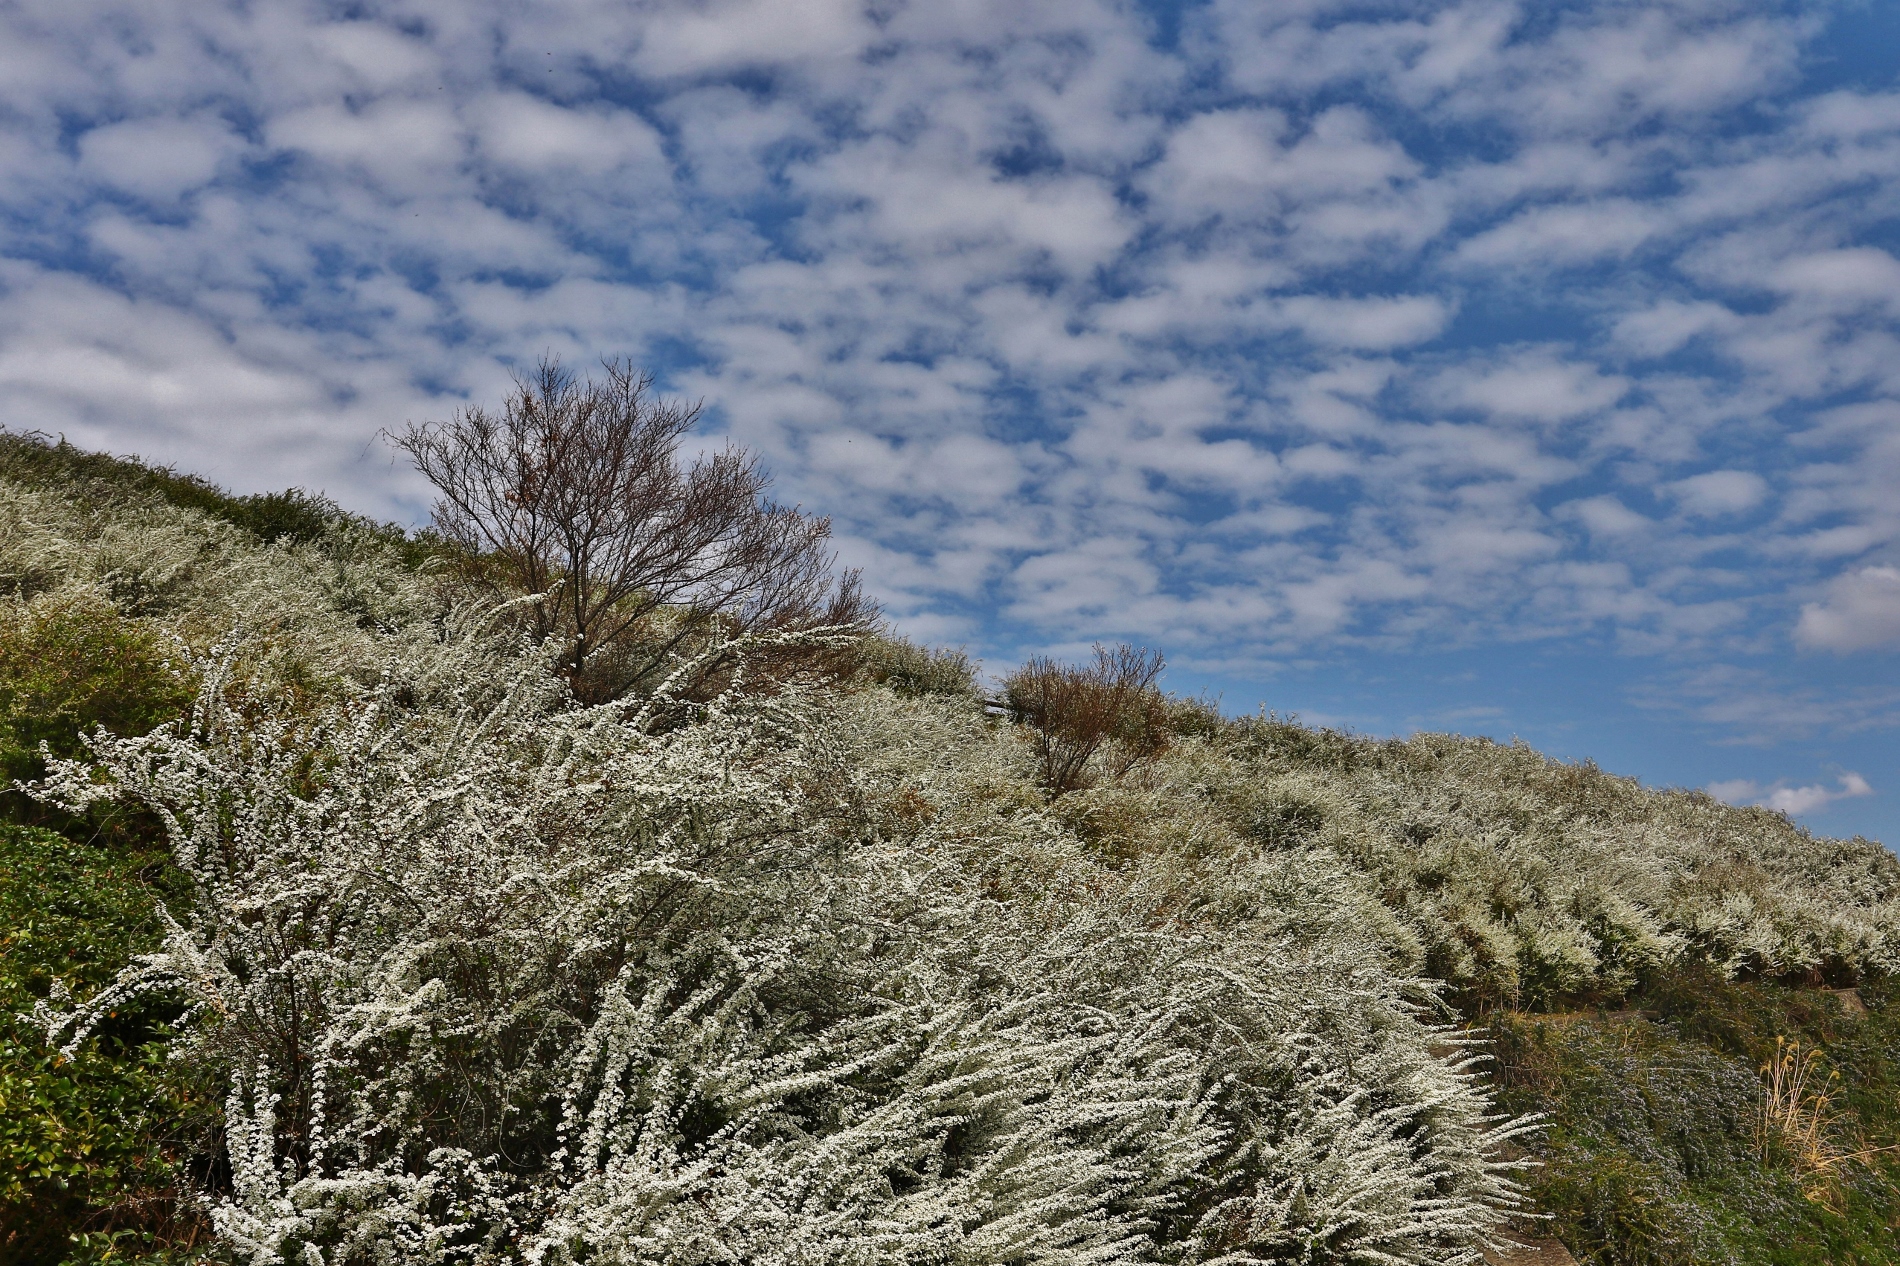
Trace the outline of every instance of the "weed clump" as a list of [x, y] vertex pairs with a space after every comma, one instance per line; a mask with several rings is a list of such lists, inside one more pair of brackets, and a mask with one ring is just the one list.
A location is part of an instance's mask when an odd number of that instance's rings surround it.
[[856, 676], [869, 683], [884, 686], [904, 697], [942, 696], [969, 699], [979, 698], [976, 667], [962, 650], [931, 648], [889, 633], [871, 633], [859, 641], [854, 649]]

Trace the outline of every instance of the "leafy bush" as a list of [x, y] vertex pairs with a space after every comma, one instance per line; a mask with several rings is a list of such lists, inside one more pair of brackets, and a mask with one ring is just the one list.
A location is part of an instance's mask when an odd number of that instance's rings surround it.
[[84, 1259], [94, 1247], [190, 1238], [191, 1208], [177, 1204], [177, 1165], [190, 1130], [188, 1105], [162, 1062], [162, 1000], [108, 1009], [92, 1038], [63, 1055], [47, 1048], [43, 1035], [15, 1018], [58, 989], [88, 995], [107, 983], [132, 954], [156, 944], [153, 893], [134, 865], [109, 850], [77, 844], [49, 831], [0, 824], [0, 1260], [25, 1263]]

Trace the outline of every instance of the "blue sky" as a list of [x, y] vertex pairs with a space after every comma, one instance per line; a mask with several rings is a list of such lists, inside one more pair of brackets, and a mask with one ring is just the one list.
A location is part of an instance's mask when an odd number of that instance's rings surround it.
[[1166, 649], [1172, 686], [1381, 734], [1442, 728], [1510, 737], [1644, 778], [1785, 808], [1818, 831], [1900, 840], [1900, 6], [1705, 2], [1618, 4], [796, 0], [336, 4], [15, 0], [0, 12], [0, 423], [177, 463], [243, 490], [317, 485], [358, 509], [415, 521], [427, 494], [375, 439], [378, 429], [498, 395], [510, 368], [549, 350], [577, 363], [627, 353], [708, 406], [708, 439], [729, 435], [765, 454], [786, 497], [834, 516], [841, 546], [904, 629], [1008, 667], [1019, 655], [1127, 638]]

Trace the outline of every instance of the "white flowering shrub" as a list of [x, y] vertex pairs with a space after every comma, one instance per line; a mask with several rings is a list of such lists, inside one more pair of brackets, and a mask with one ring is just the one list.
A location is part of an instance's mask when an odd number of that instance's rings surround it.
[[[138, 738], [95, 732], [85, 761], [54, 762], [35, 794], [70, 811], [111, 799], [155, 814], [194, 895], [167, 916], [166, 940], [95, 996], [50, 998], [37, 1015], [53, 1043], [74, 1051], [100, 1019], [140, 995], [172, 999], [183, 1014], [172, 1052], [226, 1089], [221, 1169], [202, 1195], [226, 1251], [243, 1263], [547, 1263], [1085, 1262], [1476, 1263], [1519, 1206], [1506, 1139], [1530, 1127], [1490, 1108], [1480, 1040], [1464, 1032], [1447, 996], [1525, 1004], [1623, 991], [1652, 967], [1695, 955], [1737, 972], [1892, 971], [1900, 865], [1875, 843], [1813, 839], [1783, 818], [1547, 761], [1528, 750], [1436, 735], [1383, 743], [1278, 722], [1198, 720], [1151, 759], [1051, 800], [1020, 730], [983, 714], [963, 662], [887, 645], [850, 688], [734, 682], [709, 703], [672, 694], [579, 708], [543, 653], [510, 642], [507, 621], [341, 524], [328, 540], [267, 545], [201, 514], [147, 503], [105, 504], [0, 484], [0, 587], [18, 611], [109, 610], [176, 654], [165, 670], [201, 686], [190, 716]], [[768, 638], [736, 650], [770, 659], [787, 649]]]
[[118, 501], [63, 488], [29, 488], [0, 479], [0, 618], [25, 620], [35, 608], [80, 602], [101, 603], [201, 654], [236, 627], [248, 631], [247, 652], [274, 665], [277, 676], [295, 681], [328, 681], [379, 658], [381, 642], [405, 629], [424, 634], [445, 609], [446, 582], [403, 566], [388, 545], [356, 525], [339, 520], [325, 540], [264, 545], [245, 531], [200, 512], [141, 498]]
[[1064, 820], [1106, 853], [1229, 850], [1272, 856], [1294, 869], [1331, 869], [1366, 921], [1414, 972], [1449, 981], [1494, 1004], [1542, 1006], [1576, 996], [1615, 999], [1658, 968], [1691, 956], [1733, 973], [1850, 983], [1859, 973], [1900, 970], [1900, 859], [1874, 841], [1818, 839], [1775, 812], [1728, 807], [1699, 792], [1653, 790], [1588, 766], [1553, 762], [1526, 747], [1445, 735], [1383, 740], [1319, 731], [1266, 717], [1174, 745], [1161, 760], [1118, 783], [1066, 797], [1056, 805]]
[[376, 684], [316, 711], [298, 711], [212, 666], [192, 722], [137, 739], [94, 738], [95, 764], [59, 764], [41, 792], [73, 809], [102, 796], [131, 798], [161, 815], [198, 896], [163, 944], [86, 1005], [42, 1012], [50, 1034], [72, 1047], [93, 1017], [144, 991], [173, 992], [189, 1016], [179, 1053], [223, 1073], [231, 1183], [212, 1216], [245, 1262], [448, 1261], [1474, 1261], [1516, 1199], [1496, 1144], [1513, 1126], [1494, 1120], [1464, 1050], [1421, 1018], [1428, 998], [1344, 927], [1295, 930], [1283, 916], [1251, 911], [1246, 882], [1104, 869], [1038, 814], [921, 814], [932, 788], [859, 758], [865, 709], [801, 692], [592, 708], [567, 706], [543, 657], [505, 654], [464, 615], [425, 653], [396, 644]]

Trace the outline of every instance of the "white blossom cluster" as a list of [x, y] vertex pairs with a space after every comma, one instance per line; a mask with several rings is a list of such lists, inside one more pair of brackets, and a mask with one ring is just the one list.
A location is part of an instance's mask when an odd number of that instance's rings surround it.
[[233, 1190], [213, 1210], [219, 1233], [248, 1262], [1417, 1261], [1474, 1262], [1516, 1200], [1498, 1142], [1515, 1127], [1494, 1118], [1463, 1048], [1421, 1018], [1425, 996], [1344, 926], [1293, 931], [1281, 916], [1247, 911], [1244, 873], [1213, 877], [1105, 867], [1042, 814], [932, 814], [927, 791], [853, 760], [849, 715], [813, 692], [580, 709], [566, 705], [542, 656], [506, 653], [467, 616], [424, 653], [397, 646], [375, 685], [318, 710], [295, 709], [212, 666], [190, 726], [93, 744], [98, 763], [56, 767], [42, 793], [75, 808], [103, 795], [133, 799], [161, 814], [198, 896], [158, 949], [83, 1008], [42, 1017], [70, 1047], [92, 1017], [139, 992], [173, 991], [190, 1010], [182, 1052], [225, 1071]]
[[174, 1052], [223, 1084], [229, 1181], [204, 1194], [223, 1243], [243, 1263], [1112, 1263], [1116, 1262], [1475, 1263], [1519, 1208], [1507, 1139], [1527, 1128], [1491, 1108], [1478, 1038], [1465, 1034], [1434, 979], [1509, 1002], [1623, 988], [1651, 967], [1698, 955], [1730, 971], [1894, 968], [1900, 863], [1870, 842], [1814, 840], [1782, 818], [1549, 762], [1526, 750], [1440, 736], [1376, 743], [1272, 720], [1183, 726], [1161, 756], [1052, 801], [1036, 784], [1029, 744], [965, 696], [908, 697], [851, 683], [725, 694], [576, 708], [542, 652], [511, 640], [507, 614], [406, 570], [367, 539], [267, 547], [191, 511], [85, 502], [0, 484], [0, 573], [17, 608], [90, 602], [169, 640], [201, 690], [190, 718], [140, 738], [95, 734], [90, 761], [55, 765], [37, 793], [70, 808], [116, 798], [156, 812], [195, 891], [162, 943], [102, 993], [41, 1008], [50, 1040], [76, 1049], [96, 1018], [139, 993], [173, 997], [185, 1012]]
[[0, 618], [21, 622], [50, 609], [96, 608], [144, 623], [201, 653], [238, 626], [250, 633], [249, 650], [276, 661], [277, 669], [320, 678], [343, 674], [383, 653], [378, 648], [392, 635], [425, 629], [443, 605], [443, 581], [404, 568], [384, 544], [345, 520], [336, 522], [328, 539], [312, 543], [263, 545], [243, 530], [207, 515], [143, 498], [100, 495], [84, 489], [30, 488], [0, 478]]
[[1541, 1005], [1578, 995], [1615, 999], [1656, 968], [1693, 957], [1724, 972], [1788, 978], [1900, 971], [1900, 859], [1876, 841], [1817, 839], [1776, 812], [1726, 806], [1699, 792], [1659, 792], [1588, 766], [1553, 762], [1526, 747], [1448, 735], [1382, 740], [1317, 731], [1261, 717], [1200, 742], [1185, 742], [1138, 777], [1064, 799], [1057, 807], [1074, 828], [1129, 848], [1185, 847], [1185, 831], [1208, 847], [1263, 849], [1293, 870], [1326, 874], [1413, 971], [1469, 987], [1503, 1003]]

